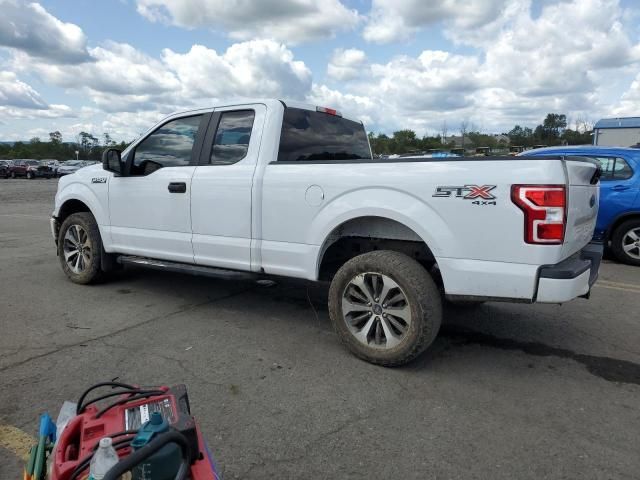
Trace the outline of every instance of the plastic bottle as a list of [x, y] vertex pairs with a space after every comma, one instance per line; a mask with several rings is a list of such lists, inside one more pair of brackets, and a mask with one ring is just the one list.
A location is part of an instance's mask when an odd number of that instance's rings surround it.
[[94, 455], [90, 463], [90, 467], [89, 480], [102, 480], [106, 474], [119, 460], [118, 454], [112, 445], [112, 439], [109, 437], [104, 437], [99, 442], [99, 446]]

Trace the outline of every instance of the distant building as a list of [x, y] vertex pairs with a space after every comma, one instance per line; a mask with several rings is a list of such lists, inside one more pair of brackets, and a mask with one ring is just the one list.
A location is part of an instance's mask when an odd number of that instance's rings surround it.
[[494, 134], [492, 135], [498, 144], [506, 145], [506, 146], [510, 145], [510, 139], [507, 135], [503, 134]]
[[621, 118], [616, 118], [602, 119], [597, 122], [594, 127], [593, 140], [593, 145], [610, 146], [615, 146], [628, 147], [640, 143], [640, 117], [625, 117]]
[[[446, 145], [453, 143], [455, 147], [461, 148], [463, 147], [462, 142], [462, 136], [451, 135], [443, 138], [442, 143]], [[464, 136], [464, 148], [470, 148], [474, 146], [471, 140], [468, 136]]]

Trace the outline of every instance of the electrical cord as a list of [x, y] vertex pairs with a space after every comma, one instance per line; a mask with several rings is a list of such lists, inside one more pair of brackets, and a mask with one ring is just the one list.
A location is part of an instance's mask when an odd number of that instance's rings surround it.
[[83, 403], [87, 395], [92, 391], [98, 388], [107, 386], [124, 388], [128, 390], [135, 390], [139, 389], [139, 387], [119, 382], [112, 382], [103, 382], [93, 385], [85, 390], [80, 397], [77, 403], [76, 415], [82, 413], [83, 409]]
[[87, 407], [92, 404], [111, 397], [129, 394], [129, 395], [133, 395], [140, 392], [145, 391], [140, 389], [133, 389], [131, 390], [120, 390], [103, 395], [90, 400], [82, 404], [77, 410], [79, 414], [84, 413]]

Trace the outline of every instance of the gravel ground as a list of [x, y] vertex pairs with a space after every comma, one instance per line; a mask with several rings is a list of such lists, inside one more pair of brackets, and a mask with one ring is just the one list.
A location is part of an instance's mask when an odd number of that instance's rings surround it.
[[[619, 479], [640, 478], [640, 269], [605, 261], [590, 301], [580, 299], [562, 306], [488, 303], [475, 310], [448, 310], [442, 333], [429, 352], [405, 368], [385, 369], [359, 361], [342, 349], [329, 324], [326, 306], [327, 285], [288, 281], [267, 288], [248, 281], [223, 281], [141, 270], [128, 270], [109, 283], [87, 287], [69, 283], [59, 267], [48, 225], [57, 180], [0, 180], [0, 332], [0, 427], [13, 426], [35, 435], [38, 415], [45, 410], [56, 413], [64, 399], [75, 399], [88, 384], [114, 378], [142, 384], [188, 384], [192, 407], [225, 478], [338, 478]], [[21, 467], [10, 446], [0, 447], [0, 478], [17, 478]]]

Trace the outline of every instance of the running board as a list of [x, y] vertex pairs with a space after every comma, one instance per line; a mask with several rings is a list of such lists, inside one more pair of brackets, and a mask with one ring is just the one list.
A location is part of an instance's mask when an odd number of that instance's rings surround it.
[[120, 255], [117, 260], [121, 265], [131, 265], [158, 270], [202, 276], [240, 280], [254, 280], [259, 277], [256, 273], [237, 271], [197, 265], [168, 261], [136, 256], [130, 256]]

